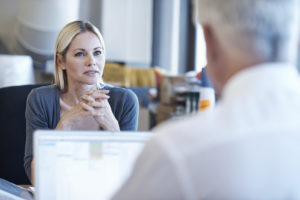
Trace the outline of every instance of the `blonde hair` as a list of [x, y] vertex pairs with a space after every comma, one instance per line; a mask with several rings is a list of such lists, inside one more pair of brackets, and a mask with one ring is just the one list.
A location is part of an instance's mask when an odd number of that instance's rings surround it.
[[[105, 47], [103, 38], [100, 32], [96, 26], [89, 22], [79, 21], [74, 21], [64, 26], [58, 35], [55, 46], [54, 59], [54, 66], [55, 64], [54, 73], [54, 78], [55, 84], [61, 91], [66, 92], [68, 89], [67, 75], [66, 70], [61, 69], [57, 64], [57, 58], [59, 53], [63, 58], [65, 60], [66, 53], [68, 50], [71, 43], [75, 37], [81, 33], [87, 32], [91, 32], [95, 34], [99, 39], [102, 46], [103, 46], [104, 51], [105, 53]], [[97, 87], [101, 87], [100, 85], [103, 85], [103, 81], [99, 79], [99, 85], [97, 85]]]

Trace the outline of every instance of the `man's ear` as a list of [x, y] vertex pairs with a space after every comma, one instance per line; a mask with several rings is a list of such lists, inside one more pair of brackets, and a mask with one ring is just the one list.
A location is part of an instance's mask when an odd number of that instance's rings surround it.
[[64, 59], [62, 55], [58, 53], [56, 55], [56, 65], [63, 70], [65, 70], [66, 69]]
[[223, 87], [223, 81], [226, 70], [226, 62], [224, 62], [222, 51], [219, 41], [214, 30], [211, 26], [205, 25], [201, 28], [203, 28], [204, 38], [205, 36], [206, 47], [207, 67], [207, 71], [214, 86], [216, 93], [220, 95]]
[[216, 38], [215, 34], [213, 30], [210, 26], [206, 25], [203, 26], [203, 31], [206, 44], [206, 48], [207, 60], [214, 62], [217, 59], [218, 55], [218, 47]]

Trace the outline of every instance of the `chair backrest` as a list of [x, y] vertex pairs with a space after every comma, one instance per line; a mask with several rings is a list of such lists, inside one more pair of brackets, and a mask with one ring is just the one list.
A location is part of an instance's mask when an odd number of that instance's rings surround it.
[[7, 180], [16, 184], [30, 184], [30, 183], [25, 173], [24, 164], [23, 157], [24, 159], [24, 153], [26, 134], [26, 127], [25, 114], [26, 100], [28, 95], [33, 88], [40, 87], [46, 84], [37, 84], [35, 85], [29, 85], [15, 86], [0, 88], [0, 178]]

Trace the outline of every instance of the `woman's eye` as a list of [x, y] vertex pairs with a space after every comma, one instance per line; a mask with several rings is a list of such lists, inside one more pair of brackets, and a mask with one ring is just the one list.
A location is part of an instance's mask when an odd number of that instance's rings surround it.
[[101, 55], [102, 53], [102, 51], [98, 50], [99, 51], [95, 51], [94, 54], [95, 55]]
[[84, 53], [82, 52], [78, 52], [74, 55], [77, 57], [84, 56]]

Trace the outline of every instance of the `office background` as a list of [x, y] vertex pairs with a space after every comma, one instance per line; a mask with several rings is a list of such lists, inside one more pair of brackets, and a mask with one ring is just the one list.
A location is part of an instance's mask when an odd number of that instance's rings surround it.
[[[156, 67], [163, 71], [165, 76], [177, 76], [176, 78], [168, 80], [160, 86], [167, 94], [172, 86], [182, 81], [181, 76], [192, 71], [192, 76], [201, 70], [206, 64], [204, 43], [201, 28], [194, 25], [193, 20], [192, 0], [68, 0], [0, 0], [0, 53], [4, 55], [27, 55], [31, 57], [32, 61], [27, 58], [13, 58], [14, 65], [10, 65], [12, 57], [0, 59], [1, 70], [8, 69], [23, 78], [11, 78], [2, 72], [2, 80], [7, 79], [11, 82], [22, 81], [30, 83], [43, 83], [52, 81], [53, 59], [53, 52], [55, 40], [58, 32], [68, 21], [78, 19], [90, 21], [98, 27], [104, 36], [107, 52], [107, 62], [116, 62], [139, 69], [150, 69]], [[170, 97], [161, 97], [165, 107], [159, 107], [164, 113], [160, 115], [163, 120], [174, 114], [178, 109], [168, 105]], [[147, 116], [150, 108], [146, 102], [145, 110], [141, 110], [142, 120], [141, 124], [147, 123], [145, 130], [153, 126], [151, 120]], [[146, 99], [149, 91], [138, 88], [134, 88], [136, 92], [141, 95], [141, 99]], [[33, 65], [33, 79], [29, 73], [30, 69], [25, 69], [25, 65]], [[124, 86], [131, 87], [127, 79], [123, 77]], [[150, 83], [150, 87], [155, 86]], [[157, 105], [153, 110], [157, 110]], [[133, 86], [141, 86], [137, 84]]]

